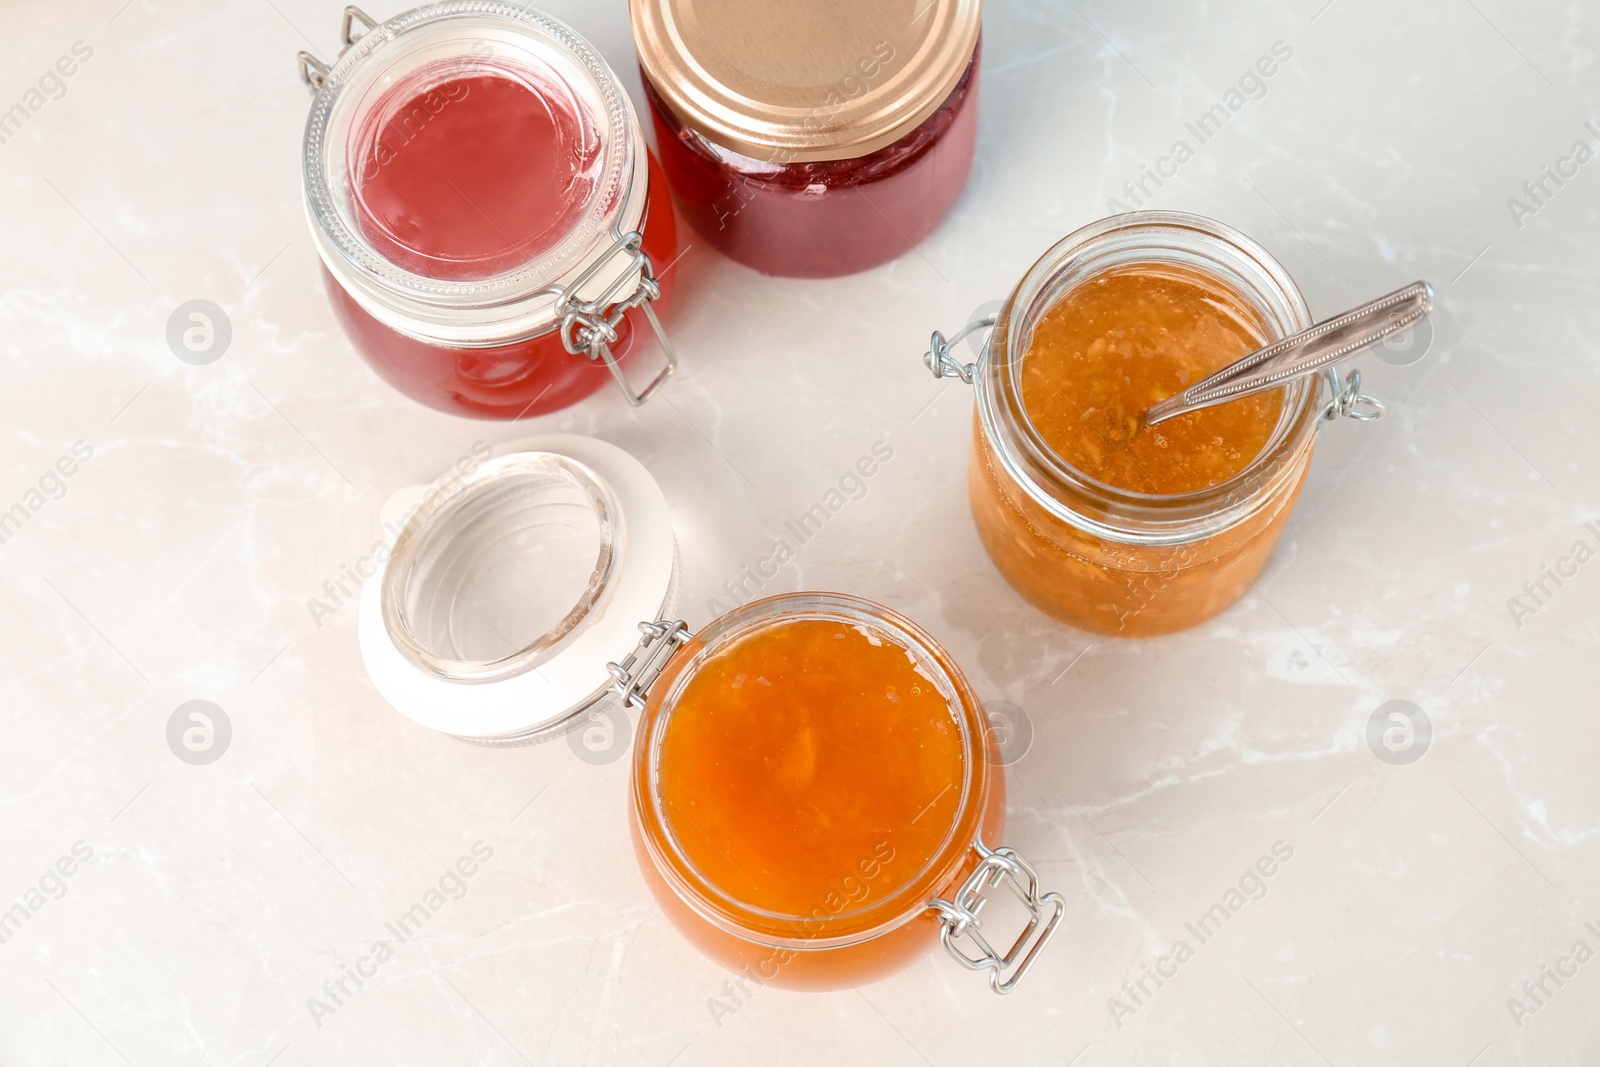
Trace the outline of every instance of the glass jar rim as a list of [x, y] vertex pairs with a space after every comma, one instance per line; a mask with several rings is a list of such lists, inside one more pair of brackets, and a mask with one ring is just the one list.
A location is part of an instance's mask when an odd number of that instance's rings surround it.
[[[397, 649], [419, 669], [445, 681], [470, 684], [499, 682], [536, 668], [568, 644], [603, 611], [614, 586], [624, 533], [621, 508], [609, 485], [587, 466], [567, 456], [548, 452], [514, 452], [488, 461], [448, 483], [446, 488], [427, 499], [401, 528], [382, 573], [380, 601], [384, 625]], [[491, 493], [534, 477], [560, 480], [577, 489], [592, 506], [597, 526], [597, 550], [595, 564], [574, 604], [553, 626], [502, 657], [490, 660], [463, 660], [443, 654], [421, 639], [407, 610], [411, 588], [421, 562], [418, 557], [432, 547], [435, 553], [446, 555], [461, 542], [460, 534], [476, 520], [468, 510]]]
[[[983, 809], [999, 767], [986, 756], [991, 739], [977, 697], [947, 651], [927, 631], [894, 610], [865, 599], [841, 593], [799, 592], [766, 597], [734, 608], [695, 633], [692, 639], [669, 662], [640, 717], [632, 774], [632, 803], [650, 861], [674, 894], [699, 917], [735, 937], [765, 946], [807, 950], [830, 949], [870, 940], [905, 925], [927, 910], [939, 891], [956, 878], [979, 840]], [[962, 791], [944, 837], [918, 871], [889, 894], [862, 907], [830, 914], [820, 925], [834, 931], [827, 936], [806, 936], [807, 924], [819, 924], [814, 912], [826, 908], [822, 900], [810, 915], [791, 915], [749, 906], [699, 870], [676, 839], [661, 804], [660, 750], [672, 709], [701, 663], [726, 645], [764, 627], [802, 619], [826, 619], [873, 627], [910, 653], [943, 690], [962, 734]]]
[[[396, 711], [424, 727], [478, 744], [505, 746], [535, 743], [576, 729], [592, 711], [612, 701], [609, 665], [639, 641], [638, 620], [665, 617], [675, 607], [680, 573], [667, 498], [647, 468], [625, 450], [598, 439], [569, 434], [541, 434], [490, 446], [481, 441], [430, 484], [408, 486], [393, 493], [379, 511], [385, 537], [355, 568], [360, 576], [358, 634], [363, 663], [375, 688]], [[512, 661], [471, 660], [472, 677], [453, 677], [431, 667], [400, 646], [386, 621], [397, 596], [389, 579], [395, 544], [413, 524], [438, 542], [427, 563], [437, 574], [450, 574], [452, 589], [430, 578], [417, 589], [468, 619], [481, 641], [439, 643], [447, 653], [499, 652], [478, 623], [523, 647], [524, 659]], [[571, 517], [575, 536], [552, 555], [543, 542], [518, 542], [524, 532]], [[587, 555], [592, 548], [603, 554], [607, 531], [597, 511], [584, 519], [568, 509], [594, 507], [595, 483], [611, 517], [609, 561]], [[451, 504], [482, 487], [490, 490], [475, 508], [459, 509]], [[469, 591], [501, 577], [491, 604]], [[361, 568], [368, 559], [378, 561], [376, 574]], [[440, 564], [463, 566], [461, 571], [445, 571]], [[548, 573], [556, 584], [541, 585]]]
[[1284, 401], [1278, 423], [1262, 450], [1237, 474], [1213, 486], [1178, 494], [1150, 494], [1109, 485], [1077, 470], [1050, 447], [1036, 429], [1021, 400], [1020, 371], [1037, 321], [1071, 288], [1112, 267], [1141, 263], [1182, 264], [1235, 291], [1279, 338], [1313, 325], [1309, 307], [1289, 273], [1264, 247], [1231, 226], [1191, 213], [1147, 210], [1114, 215], [1082, 227], [1053, 245], [1029, 270], [1004, 303], [983, 352], [975, 382], [979, 425], [997, 460], [1031, 499], [1063, 522], [1102, 540], [1143, 545], [1177, 545], [1205, 539], [1246, 520], [1275, 498], [1279, 489], [1296, 479], [1322, 417], [1322, 377], [1301, 378], [1283, 386]]
[[[422, 340], [472, 347], [507, 343], [547, 332], [560, 324], [554, 310], [563, 286], [597, 263], [643, 221], [647, 177], [637, 116], [618, 78], [596, 49], [563, 22], [520, 5], [486, 0], [454, 0], [409, 9], [362, 35], [337, 59], [318, 86], [307, 118], [302, 147], [302, 174], [306, 210], [321, 258], [332, 274], [364, 308], [397, 331]], [[587, 108], [601, 143], [603, 159], [596, 185], [580, 219], [553, 245], [490, 277], [457, 281], [418, 274], [390, 262], [348, 217], [342, 185], [349, 141], [381, 93], [371, 91], [395, 66], [408, 62], [473, 61], [473, 48], [490, 41], [521, 50], [520, 61], [543, 75], [560, 79]]]

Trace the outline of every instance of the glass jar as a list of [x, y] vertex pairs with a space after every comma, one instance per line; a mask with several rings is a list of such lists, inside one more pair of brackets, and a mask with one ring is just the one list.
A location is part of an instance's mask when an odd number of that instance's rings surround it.
[[964, 329], [993, 327], [976, 365], [962, 365], [950, 352], [953, 343], [937, 333], [926, 361], [937, 376], [956, 374], [977, 387], [973, 456], [968, 479], [969, 499], [981, 541], [1000, 572], [1028, 601], [1058, 619], [1086, 630], [1112, 636], [1150, 636], [1186, 629], [1218, 614], [1251, 587], [1281, 535], [1307, 474], [1318, 427], [1336, 414], [1371, 420], [1381, 414], [1381, 404], [1359, 393], [1359, 372], [1342, 381], [1332, 368], [1322, 376], [1296, 379], [1281, 387], [1277, 419], [1262, 449], [1237, 474], [1207, 488], [1172, 494], [1144, 493], [1108, 485], [1077, 470], [1046, 443], [1022, 401], [1023, 365], [1040, 319], [1071, 291], [1115, 269], [1147, 264], [1189, 270], [1218, 283], [1263, 325], [1269, 342], [1312, 326], [1310, 310], [1288, 272], [1265, 249], [1235, 229], [1202, 217], [1176, 212], [1142, 211], [1110, 217], [1080, 229], [1049, 250], [1016, 286], [997, 316]]
[[[342, 54], [331, 68], [301, 51], [301, 73], [314, 95], [303, 142], [303, 178], [308, 218], [337, 317], [373, 370], [407, 396], [444, 412], [484, 418], [515, 419], [545, 413], [573, 404], [614, 378], [631, 404], [643, 403], [670, 375], [677, 360], [652, 307], [666, 298], [667, 280], [658, 273], [677, 256], [676, 225], [658, 165], [648, 154], [629, 98], [599, 54], [570, 28], [547, 16], [514, 4], [461, 0], [411, 9], [379, 25], [354, 7], [345, 8]], [[634, 390], [622, 367], [642, 346], [638, 333], [648, 325], [660, 343], [665, 365], [643, 389]]]
[[980, 59], [981, 0], [864, 5], [843, 19], [835, 5], [809, 0], [773, 5], [744, 0], [631, 0], [633, 31], [664, 169], [682, 211], [703, 237], [728, 257], [764, 273], [792, 277], [831, 277], [859, 272], [904, 254], [930, 234], [955, 204], [975, 157]]
[[373, 577], [362, 585], [358, 629], [363, 660], [374, 686], [391, 706], [419, 725], [485, 746], [504, 747], [541, 743], [581, 728], [600, 713], [626, 743], [627, 723], [608, 695], [613, 681], [606, 666], [636, 644], [638, 620], [663, 618], [676, 602], [676, 551], [666, 499], [644, 466], [622, 449], [592, 438], [553, 433], [472, 451], [431, 485], [410, 487], [395, 493], [382, 509], [383, 537], [371, 551]]
[[[1021, 980], [1065, 914], [1062, 896], [1041, 891], [1035, 870], [1012, 849], [988, 847], [1004, 830], [1004, 773], [980, 702], [948, 653], [925, 631], [891, 609], [854, 596], [794, 592], [736, 607], [691, 636], [680, 621], [649, 626], [636, 653], [613, 668], [623, 699], [641, 709], [633, 756], [631, 828], [640, 866], [663, 911], [705, 955], [759, 984], [796, 989], [839, 989], [888, 974], [940, 943], [966, 968], [987, 971], [994, 991], [1007, 994]], [[1023, 904], [1028, 922], [1014, 940], [992, 944], [978, 914], [986, 893], [1004, 882]], [[920, 719], [919, 699], [940, 709]]]
[[[672, 921], [711, 958], [766, 985], [831, 989], [885, 974], [941, 942], [965, 967], [987, 971], [997, 993], [1014, 989], [1064, 917], [1065, 899], [1042, 891], [1035, 871], [1016, 851], [998, 846], [1006, 803], [998, 742], [975, 695], [951, 657], [928, 633], [892, 610], [855, 597], [826, 593], [789, 594], [736, 607], [694, 634], [670, 615], [676, 598], [676, 553], [665, 498], [642, 464], [612, 444], [574, 435], [544, 435], [470, 453], [434, 484], [401, 490], [383, 508], [387, 538], [371, 554], [382, 572], [364, 585], [358, 626], [363, 660], [378, 693], [411, 721], [485, 746], [522, 746], [599, 727], [613, 740], [601, 755], [573, 742], [573, 752], [593, 763], [621, 757], [633, 736], [631, 828], [644, 878]], [[1003, 884], [1024, 907], [1015, 936], [981, 906]], [[749, 848], [766, 850], [739, 875], [731, 874]], [[743, 704], [726, 700], [749, 676]], [[628, 721], [629, 709], [641, 710], [636, 733]]]

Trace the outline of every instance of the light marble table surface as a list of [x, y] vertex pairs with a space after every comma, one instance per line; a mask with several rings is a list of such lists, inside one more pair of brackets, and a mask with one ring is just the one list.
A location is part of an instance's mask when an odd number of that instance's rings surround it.
[[[761, 278], [698, 246], [682, 259], [672, 326], [684, 365], [659, 401], [633, 412], [608, 390], [561, 414], [514, 426], [455, 419], [407, 402], [364, 367], [333, 321], [301, 210], [298, 149], [308, 102], [293, 53], [332, 45], [340, 11], [334, 0], [11, 0], [0, 11], [0, 108], [23, 102], [62, 55], [90, 52], [0, 148], [0, 345], [5, 346], [0, 507], [28, 510], [0, 547], [5, 744], [0, 749], [0, 907], [24, 906], [0, 947], [0, 1064], [924, 1064], [1590, 1065], [1600, 1059], [1600, 665], [1600, 439], [1600, 256], [1595, 247], [1600, 164], [1579, 164], [1600, 142], [1600, 5], [1550, 0], [1224, 0], [1218, 3], [994, 0], [988, 9], [979, 161], [955, 213], [919, 250], [860, 277], [811, 283]], [[640, 456], [671, 500], [689, 622], [878, 441], [895, 456], [765, 590], [854, 589], [917, 618], [947, 644], [985, 698], [1025, 709], [1035, 740], [1010, 773], [1008, 838], [1068, 900], [1065, 925], [1032, 976], [1008, 999], [938, 954], [858, 991], [740, 994], [666, 922], [639, 876], [626, 836], [626, 761], [586, 764], [563, 743], [488, 752], [415, 726], [386, 707], [364, 675], [352, 607], [315, 619], [307, 603], [367, 550], [389, 493], [433, 476], [473, 446], [556, 429], [600, 436]], [[1179, 636], [1137, 642], [1094, 637], [1052, 622], [1015, 596], [982, 552], [964, 499], [971, 398], [919, 366], [928, 335], [1002, 296], [1050, 243], [1101, 214], [1182, 138], [1196, 153], [1144, 201], [1232, 222], [1283, 259], [1321, 317], [1420, 277], [1438, 287], [1431, 346], [1358, 362], [1388, 418], [1328, 427], [1298, 509], [1257, 590], [1214, 621]], [[492, 853], [459, 894], [332, 1011], [324, 991], [473, 846]], [[172, 310], [195, 298], [223, 307], [233, 330], [224, 358], [199, 368], [175, 359], [163, 337]], [[623, 0], [551, 0], [546, 7], [597, 43], [639, 99]], [[222, 707], [233, 733], [219, 760], [194, 767], [168, 749], [168, 719], [191, 699]], [[1367, 723], [1392, 699], [1423, 709], [1433, 737], [1421, 760], [1379, 759]], [[1293, 56], [1201, 146], [1186, 129], [1278, 43]], [[1188, 928], [1276, 847], [1287, 860], [1203, 943]]]

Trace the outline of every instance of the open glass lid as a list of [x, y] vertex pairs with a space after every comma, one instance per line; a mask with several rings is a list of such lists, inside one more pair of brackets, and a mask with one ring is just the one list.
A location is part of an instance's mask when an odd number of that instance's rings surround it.
[[478, 743], [503, 745], [534, 743], [579, 726], [592, 708], [609, 698], [608, 662], [622, 660], [638, 646], [640, 620], [660, 619], [674, 607], [677, 557], [665, 497], [647, 470], [628, 453], [603, 441], [574, 435], [544, 435], [507, 443], [476, 467], [465, 461], [430, 485], [404, 489], [387, 502], [382, 518], [395, 540], [381, 577], [363, 587], [358, 631], [363, 660], [375, 687], [395, 709], [419, 724]]

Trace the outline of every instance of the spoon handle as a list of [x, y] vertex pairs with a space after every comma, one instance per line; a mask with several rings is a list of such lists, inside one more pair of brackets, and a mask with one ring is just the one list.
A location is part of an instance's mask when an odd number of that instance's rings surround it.
[[1144, 417], [1145, 424], [1152, 425], [1181, 414], [1219, 404], [1244, 395], [1273, 388], [1290, 379], [1315, 372], [1411, 328], [1432, 311], [1433, 289], [1426, 281], [1417, 282], [1257, 350], [1183, 391], [1152, 406]]

